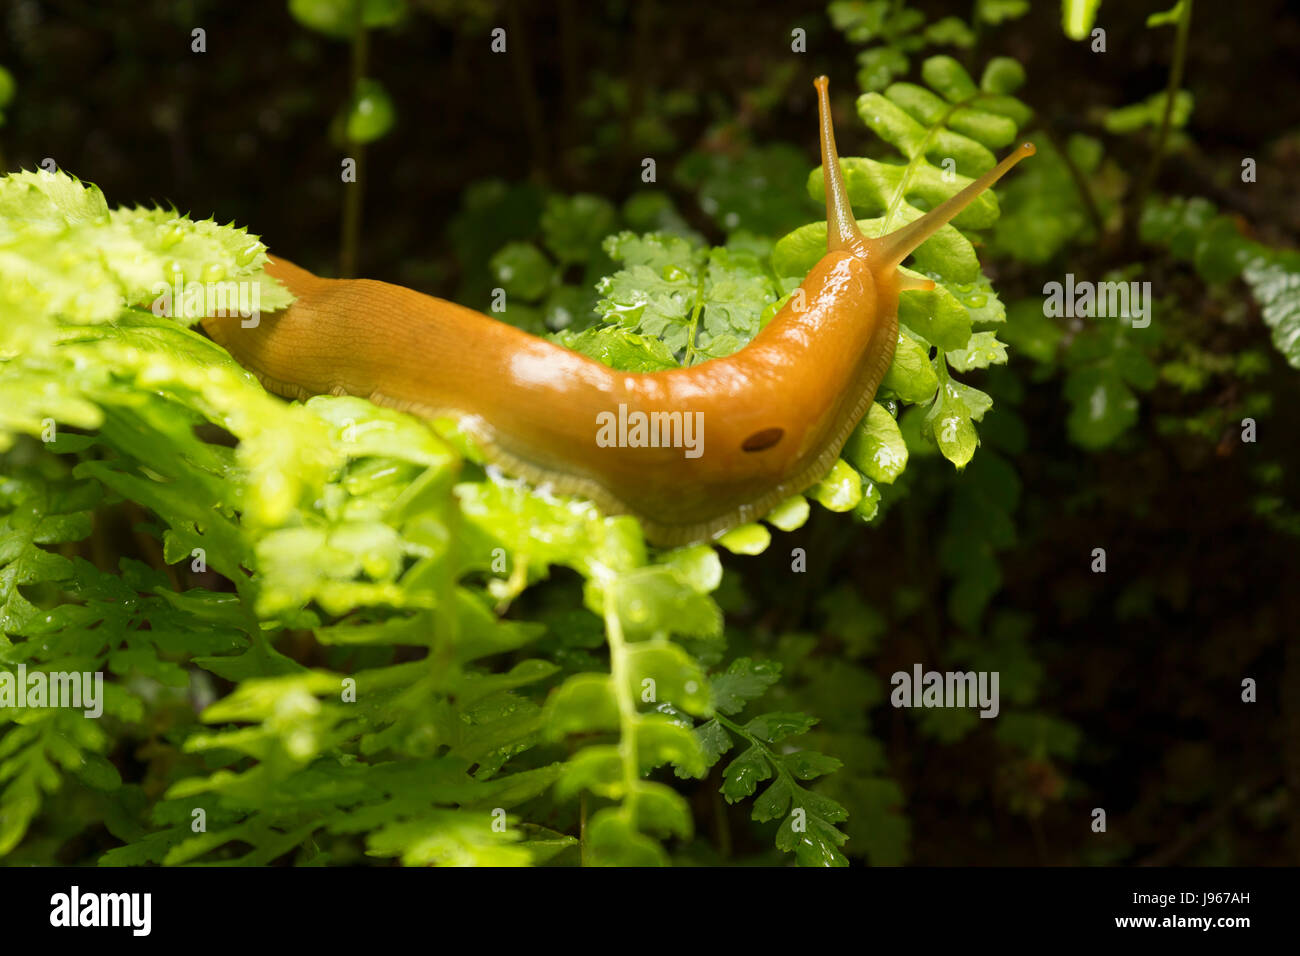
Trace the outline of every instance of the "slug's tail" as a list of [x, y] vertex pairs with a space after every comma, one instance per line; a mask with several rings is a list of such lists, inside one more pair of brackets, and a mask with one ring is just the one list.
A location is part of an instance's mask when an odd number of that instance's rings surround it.
[[265, 273], [283, 284], [296, 296], [300, 296], [321, 280], [314, 274], [279, 256], [267, 259], [265, 266]]
[[258, 322], [246, 326], [244, 317], [237, 312], [205, 317], [201, 320], [203, 328], [216, 343], [227, 350], [243, 366], [254, 373], [266, 388], [278, 394], [292, 398], [306, 398], [310, 393], [296, 385], [279, 380], [271, 371], [276, 365], [274, 329], [289, 316], [311, 323], [310, 299], [324, 280], [288, 261], [277, 256], [268, 259], [265, 265], [266, 274], [284, 285], [295, 297], [295, 302], [287, 309], [279, 311], [270, 316], [260, 316]]
[[888, 235], [872, 240], [872, 254], [877, 257], [882, 268], [894, 267], [960, 212], [983, 191], [989, 188], [1025, 157], [1034, 155], [1036, 148], [1032, 143], [1024, 142], [993, 168], [947, 200], [914, 221]]
[[835, 251], [861, 244], [863, 237], [857, 226], [844, 183], [835, 140], [828, 95], [828, 77], [823, 75], [816, 78], [814, 84], [818, 93], [821, 151], [824, 174], [828, 235], [828, 251]]
[[[282, 284], [298, 299], [310, 294], [322, 280], [310, 272], [277, 256], [266, 260], [265, 273]], [[239, 341], [241, 331], [246, 339], [255, 338], [241, 323], [242, 319], [237, 313], [218, 316], [210, 316], [202, 318], [202, 325], [211, 337], [221, 345], [234, 353], [234, 345]]]

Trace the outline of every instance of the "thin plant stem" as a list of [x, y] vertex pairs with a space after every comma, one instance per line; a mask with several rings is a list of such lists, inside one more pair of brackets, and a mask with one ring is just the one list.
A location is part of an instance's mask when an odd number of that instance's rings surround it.
[[1094, 196], [1083, 172], [1069, 154], [1066, 143], [1061, 141], [1048, 127], [1044, 126], [1043, 130], [1065, 165], [1072, 179], [1099, 240], [1104, 232], [1104, 223]]
[[[354, 160], [355, 181], [345, 184], [341, 225], [339, 274], [341, 278], [353, 278], [356, 274], [359, 250], [364, 184], [364, 145], [350, 138], [347, 142], [348, 156]], [[368, 34], [360, 19], [360, 4], [358, 4], [357, 27], [352, 44], [351, 65], [351, 99], [354, 104], [359, 93], [361, 80], [365, 77], [368, 57]]]
[[520, 9], [520, 0], [512, 0], [506, 5], [510, 31], [509, 40], [514, 52], [511, 59], [523, 114], [533, 154], [533, 165], [535, 177], [543, 183], [549, 182], [549, 168], [547, 134], [542, 104], [535, 85], [526, 31]]
[[1154, 149], [1130, 208], [1129, 229], [1135, 231], [1137, 220], [1140, 216], [1144, 200], [1154, 185], [1166, 149], [1172, 122], [1173, 106], [1183, 78], [1193, 4], [1193, 0], [1184, 0], [1177, 26], [1177, 33], [1174, 54], [1169, 75], [1162, 118]]

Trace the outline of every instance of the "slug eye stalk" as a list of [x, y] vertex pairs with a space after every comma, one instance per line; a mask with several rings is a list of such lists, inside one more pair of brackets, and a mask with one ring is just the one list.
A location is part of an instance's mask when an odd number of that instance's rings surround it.
[[1022, 160], [1035, 154], [1036, 148], [1031, 142], [1024, 142], [995, 166], [953, 196], [911, 223], [880, 239], [870, 241], [875, 245], [874, 254], [880, 257], [880, 267], [895, 267], [943, 226], [948, 223], [978, 196], [993, 185]]
[[814, 82], [818, 96], [821, 154], [824, 173], [828, 251], [832, 252], [844, 249], [854, 250], [861, 247], [865, 240], [857, 225], [844, 182], [835, 139], [828, 94], [829, 78], [824, 75], [816, 78]]
[[[887, 271], [897, 267], [910, 254], [941, 227], [949, 222], [980, 194], [994, 184], [1020, 161], [1036, 152], [1033, 143], [1025, 142], [995, 166], [952, 197], [911, 223], [886, 236], [875, 239], [864, 237], [859, 229], [848, 197], [835, 139], [828, 92], [829, 80], [825, 75], [816, 78], [814, 82], [818, 97], [821, 151], [825, 186], [828, 252], [847, 250], [872, 260], [875, 270]], [[904, 278], [901, 289], [933, 289], [933, 282]]]

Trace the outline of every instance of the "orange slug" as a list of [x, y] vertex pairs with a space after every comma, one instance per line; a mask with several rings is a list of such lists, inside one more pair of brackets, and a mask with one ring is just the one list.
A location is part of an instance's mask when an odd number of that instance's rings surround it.
[[757, 519], [783, 500], [823, 478], [870, 404], [894, 357], [899, 291], [934, 286], [898, 273], [902, 260], [1035, 148], [1027, 142], [949, 200], [889, 235], [870, 239], [861, 234], [848, 201], [835, 144], [825, 76], [817, 81], [829, 248], [785, 306], [743, 349], [692, 367], [636, 374], [618, 370], [462, 306], [383, 281], [322, 279], [284, 260], [269, 262], [265, 270], [297, 296], [292, 306], [244, 329], [238, 316], [204, 319], [205, 330], [271, 390], [292, 399], [327, 393], [356, 395], [428, 418], [456, 417], [491, 461], [507, 472], [561, 493], [584, 495], [609, 514], [632, 514], [640, 520], [651, 543], [672, 546], [706, 540], [738, 524]]

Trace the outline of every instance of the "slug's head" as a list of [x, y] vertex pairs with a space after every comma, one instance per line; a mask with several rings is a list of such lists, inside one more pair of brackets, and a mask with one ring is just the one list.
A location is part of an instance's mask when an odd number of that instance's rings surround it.
[[[887, 235], [876, 238], [864, 237], [859, 229], [849, 201], [838, 156], [828, 96], [829, 78], [821, 75], [813, 81], [818, 92], [821, 152], [823, 165], [827, 216], [827, 242], [829, 252], [844, 250], [868, 261], [876, 275], [893, 275], [899, 263], [1021, 160], [1036, 153], [1034, 144], [1024, 142], [993, 168], [947, 200], [914, 221]], [[899, 288], [933, 289], [933, 282], [903, 278]]]

